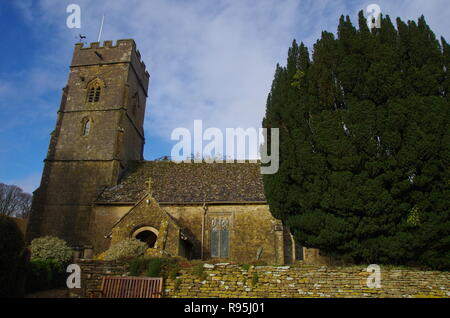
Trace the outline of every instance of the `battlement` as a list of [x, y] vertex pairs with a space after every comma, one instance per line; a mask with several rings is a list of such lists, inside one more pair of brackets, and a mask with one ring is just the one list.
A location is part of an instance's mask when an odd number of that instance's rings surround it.
[[102, 47], [100, 42], [94, 42], [90, 43], [89, 47], [84, 47], [84, 43], [77, 43], [75, 46], [71, 67], [108, 64], [115, 63], [128, 63], [133, 64], [134, 67], [138, 69], [137, 71], [143, 74], [148, 79], [150, 76], [146, 69], [146, 66], [141, 57], [139, 50], [137, 50], [135, 41], [132, 39], [120, 39], [122, 40], [117, 40], [115, 45], [113, 45], [113, 41], [104, 41]]
[[90, 47], [84, 47], [84, 43], [77, 43], [75, 44], [75, 48], [79, 50], [99, 49], [106, 48], [124, 48], [128, 47], [133, 49], [136, 50], [136, 44], [134, 40], [132, 39], [121, 39], [116, 41], [116, 45], [113, 45], [113, 41], [108, 40], [103, 42], [103, 46], [102, 47], [100, 42], [91, 42], [89, 46]]

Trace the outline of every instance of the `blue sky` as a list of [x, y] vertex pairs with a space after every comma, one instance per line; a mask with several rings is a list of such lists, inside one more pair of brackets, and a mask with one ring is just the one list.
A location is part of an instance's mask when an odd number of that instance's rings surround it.
[[[265, 111], [265, 101], [270, 88], [276, 63], [284, 64], [288, 48], [294, 38], [312, 47], [322, 30], [335, 32], [340, 14], [350, 15], [354, 22], [358, 13], [372, 3], [378, 4], [384, 14], [405, 19], [416, 19], [423, 13], [436, 34], [450, 40], [450, 8], [448, 0], [373, 0], [369, 1], [349, 0], [261, 0], [257, 1], [243, 0], [218, 1], [130, 0], [99, 1], [63, 0], [0, 0], [1, 51], [0, 56], [0, 182], [18, 185], [28, 192], [33, 191], [39, 184], [50, 133], [54, 128], [62, 89], [66, 84], [71, 56], [78, 33], [86, 35], [89, 42], [96, 41], [102, 14], [106, 14], [102, 40], [115, 40], [125, 38], [134, 38], [151, 75], [151, 79], [145, 124], [146, 145], [144, 159], [154, 159], [170, 153], [175, 141], [170, 140], [170, 132], [177, 127], [192, 128], [194, 119], [203, 119], [204, 127], [233, 128], [259, 127]], [[81, 29], [68, 29], [66, 7], [73, 3], [81, 6]]]

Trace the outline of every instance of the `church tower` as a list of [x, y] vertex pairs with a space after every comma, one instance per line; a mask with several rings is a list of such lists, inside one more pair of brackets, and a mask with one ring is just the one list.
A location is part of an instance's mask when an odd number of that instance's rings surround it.
[[99, 43], [91, 43], [90, 47], [84, 48], [82, 43], [75, 45], [68, 81], [64, 88], [55, 129], [52, 133], [40, 186], [35, 192], [26, 240], [47, 235], [57, 236], [67, 241], [71, 246], [83, 249], [90, 245], [89, 230], [92, 203], [105, 186], [115, 185], [130, 161], [143, 160], [144, 134], [143, 124], [149, 79], [149, 75], [133, 40], [119, 40], [114, 47], [111, 41], [105, 41], [102, 48]]

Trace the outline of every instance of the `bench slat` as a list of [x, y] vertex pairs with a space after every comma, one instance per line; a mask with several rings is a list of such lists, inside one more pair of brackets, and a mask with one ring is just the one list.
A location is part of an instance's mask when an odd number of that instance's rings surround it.
[[102, 280], [101, 289], [101, 296], [105, 298], [160, 298], [162, 291], [162, 278], [136, 277], [108, 276], [104, 276]]

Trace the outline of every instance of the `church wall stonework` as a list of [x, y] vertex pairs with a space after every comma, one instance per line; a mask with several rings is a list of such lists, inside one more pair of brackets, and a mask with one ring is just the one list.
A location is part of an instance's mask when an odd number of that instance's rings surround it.
[[[227, 260], [232, 261], [254, 262], [259, 261], [274, 264], [284, 264], [283, 253], [282, 228], [280, 221], [273, 218], [266, 205], [214, 205], [208, 206], [206, 214], [202, 206], [161, 205], [161, 209], [173, 217], [189, 238], [189, 242], [192, 246], [192, 258], [199, 259], [207, 259], [211, 258], [210, 248], [211, 236], [210, 222], [213, 217], [225, 215], [230, 218], [231, 225], [229, 243], [230, 254]], [[151, 208], [138, 209], [113, 229], [113, 243], [131, 235], [136, 228], [147, 226], [151, 226], [159, 230], [164, 217], [150, 212]], [[113, 221], [111, 216], [119, 214], [107, 213], [107, 207], [96, 207], [96, 223], [109, 218], [108, 225]], [[167, 244], [173, 244], [172, 251], [177, 251], [179, 239], [172, 233], [178, 233], [174, 230], [168, 234], [173, 235], [166, 240]], [[202, 224], [204, 224], [203, 249], [202, 255]], [[96, 245], [95, 250], [100, 253], [101, 249]], [[127, 208], [122, 208], [121, 213]]]
[[93, 245], [93, 249], [94, 255], [100, 254], [100, 253], [105, 251], [109, 248], [111, 243], [111, 239], [106, 237], [110, 233], [112, 228], [115, 223], [133, 207], [132, 205], [97, 205], [93, 207], [92, 225], [91, 223], [90, 235], [91, 241]]
[[[381, 266], [381, 288], [368, 288], [367, 283], [370, 274], [364, 266], [341, 267], [332, 266], [301, 265], [293, 267], [255, 266], [245, 269], [239, 265], [211, 265], [205, 268], [206, 280], [201, 280], [188, 269], [182, 269], [179, 276], [175, 279], [164, 279], [163, 297], [170, 298], [209, 298], [213, 297], [228, 298], [237, 298], [241, 297], [252, 298], [280, 298], [284, 297], [295, 298], [313, 298], [317, 297], [336, 298], [424, 298], [433, 297], [450, 298], [450, 272], [426, 271], [414, 269], [400, 269]], [[94, 297], [100, 293], [102, 276], [129, 276], [129, 267], [127, 263], [115, 261], [111, 262], [80, 260], [76, 262], [81, 268], [81, 289], [71, 289], [73, 297]], [[253, 277], [258, 277], [257, 282]]]
[[175, 256], [180, 255], [180, 249], [181, 229], [175, 222], [159, 205], [149, 194], [128, 212], [113, 225], [111, 235], [111, 244], [114, 244], [127, 238], [131, 238], [134, 232], [139, 229], [145, 227], [151, 227], [157, 230], [158, 234], [155, 247], [166, 255]]
[[[94, 208], [92, 239], [94, 243], [94, 253], [99, 254], [108, 248], [111, 243], [117, 242], [124, 238], [131, 237], [132, 233], [139, 227], [150, 226], [160, 230], [163, 219], [163, 214], [153, 212], [159, 208], [170, 215], [177, 223], [181, 229], [189, 238], [189, 242], [192, 246], [191, 258], [202, 259], [202, 224], [204, 224], [203, 249], [203, 259], [210, 259], [211, 227], [211, 219], [217, 216], [227, 216], [230, 220], [230, 235], [229, 242], [230, 256], [224, 260], [236, 262], [264, 262], [270, 264], [285, 264], [284, 253], [283, 228], [280, 221], [272, 216], [267, 205], [262, 204], [248, 205], [213, 205], [207, 206], [206, 213], [202, 205], [172, 205], [148, 206], [143, 202], [142, 207], [136, 206], [135, 210], [114, 227], [112, 240], [104, 238], [116, 222], [130, 210], [130, 206], [120, 206], [98, 205]], [[172, 244], [172, 247], [165, 247], [176, 255], [180, 248], [177, 227], [171, 224], [169, 228], [169, 237], [165, 240], [166, 244]]]
[[[215, 217], [228, 217], [230, 221], [230, 233], [229, 244], [230, 254], [228, 258], [229, 261], [252, 262], [259, 261], [271, 264], [284, 264], [282, 228], [281, 222], [272, 216], [267, 205], [261, 204], [248, 204], [220, 205], [208, 205], [205, 217], [205, 222], [203, 258], [207, 259], [211, 258], [211, 220]], [[202, 229], [204, 210], [202, 206], [163, 206], [166, 211], [179, 221], [180, 225], [190, 230], [194, 238], [195, 250], [195, 255], [197, 259], [201, 253]]]
[[[41, 187], [35, 194], [33, 200], [33, 210], [31, 215], [27, 232], [27, 238], [48, 235], [56, 236], [64, 239], [70, 244], [75, 246], [89, 243], [89, 224], [91, 220], [91, 207], [96, 195], [102, 188], [106, 184], [110, 184], [111, 180], [111, 172], [114, 168], [114, 162], [53, 162], [45, 167]], [[36, 210], [41, 213], [35, 213]]]

